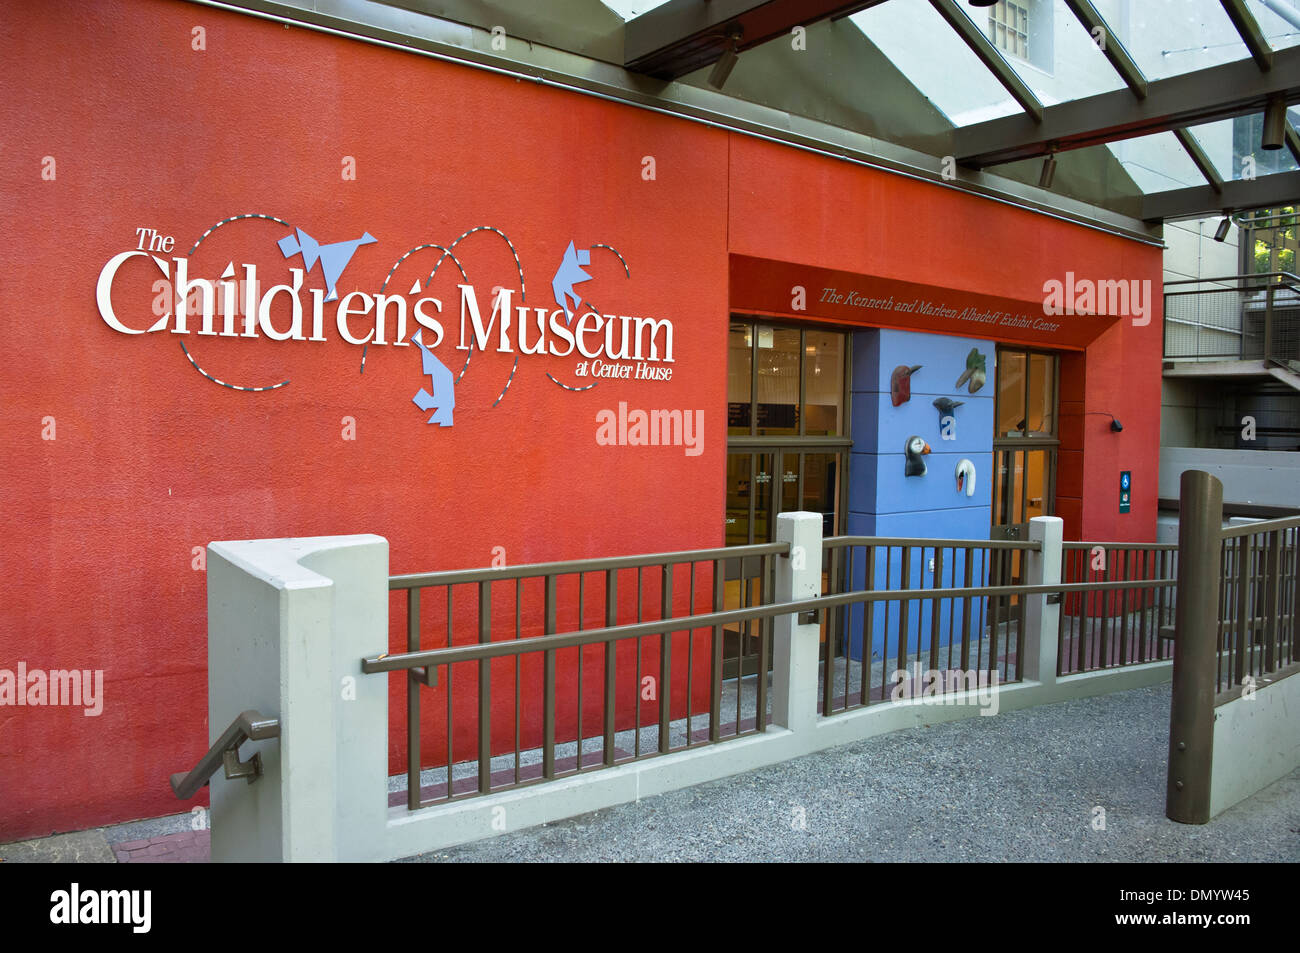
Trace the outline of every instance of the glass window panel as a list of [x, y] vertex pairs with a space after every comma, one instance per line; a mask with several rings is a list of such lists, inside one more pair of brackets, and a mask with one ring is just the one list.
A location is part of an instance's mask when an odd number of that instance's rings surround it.
[[[1094, 5], [1110, 29], [1111, 36], [1121, 42], [1148, 81], [1156, 80], [1246, 58], [1250, 53], [1217, 0], [1094, 0]], [[1250, 10], [1259, 18], [1260, 6], [1252, 1]]]
[[781, 455], [781, 467], [780, 512], [792, 512], [798, 510], [799, 497], [798, 488], [800, 460], [800, 453], [787, 451]]
[[805, 511], [823, 514], [823, 536], [837, 535], [836, 510], [839, 497], [840, 453], [808, 453], [804, 455], [803, 474], [803, 498], [800, 508]]
[[1030, 436], [1055, 436], [1055, 423], [1053, 412], [1055, 380], [1055, 358], [1049, 355], [1039, 354], [1029, 354], [1029, 385], [1027, 425]]
[[810, 436], [839, 436], [842, 432], [843, 410], [843, 378], [845, 358], [845, 334], [810, 329], [805, 336], [805, 433]]
[[749, 507], [752, 484], [751, 466], [752, 454], [744, 453], [732, 453], [727, 455], [726, 488], [727, 498], [724, 522], [725, 546], [746, 545], [751, 542], [749, 531]]
[[992, 42], [1019, 77], [1045, 105], [1086, 97], [1121, 88], [1124, 84], [1089, 33], [1064, 5], [1046, 0], [1002, 0], [993, 7], [977, 8], [961, 2], [956, 5]]
[[1247, 0], [1247, 7], [1254, 16], [1261, 31], [1271, 48], [1276, 50], [1289, 48], [1300, 43], [1300, 9], [1295, 0], [1280, 0], [1283, 4], [1297, 10], [1288, 17], [1278, 13], [1275, 9], [1257, 0]]
[[[1188, 129], [1207, 154], [1215, 168], [1225, 180], [1249, 179], [1274, 173], [1296, 171], [1299, 167], [1289, 149], [1266, 150], [1261, 147], [1263, 116], [1261, 112], [1192, 127]], [[1296, 110], [1291, 110], [1288, 115], [1295, 121]]]
[[754, 454], [756, 461], [756, 470], [753, 489], [755, 501], [752, 540], [756, 543], [770, 542], [773, 538], [770, 534], [774, 529], [772, 522], [772, 491], [774, 455], [769, 453]]
[[1124, 169], [1143, 192], [1155, 192], [1204, 185], [1206, 180], [1173, 132], [1162, 133], [1108, 143], [1108, 147]]
[[1022, 437], [1025, 425], [1025, 391], [1026, 355], [1022, 352], [1003, 351], [998, 353], [996, 373], [998, 386], [997, 401], [997, 418], [996, 437]]
[[800, 424], [798, 419], [801, 357], [800, 334], [798, 330], [764, 327], [759, 325], [755, 334], [758, 380], [757, 407], [757, 434], [762, 435], [796, 435]]
[[753, 328], [752, 323], [731, 321], [728, 340], [728, 433], [739, 434], [749, 434], [751, 430], [752, 372]]
[[852, 15], [848, 19], [857, 26], [922, 93], [957, 127], [1022, 112], [1021, 108], [928, 2], [886, 2]]

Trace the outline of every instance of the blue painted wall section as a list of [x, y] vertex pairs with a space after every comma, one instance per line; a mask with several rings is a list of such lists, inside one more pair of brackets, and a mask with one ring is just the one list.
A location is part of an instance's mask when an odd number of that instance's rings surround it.
[[[872, 329], [854, 333], [849, 510], [846, 531], [852, 535], [931, 538], [988, 539], [991, 519], [992, 452], [996, 350], [992, 341], [883, 329]], [[872, 614], [871, 658], [896, 658], [899, 652], [900, 604], [878, 603]], [[909, 606], [907, 654], [930, 648], [935, 635], [930, 603], [913, 603]], [[975, 395], [955, 386], [973, 346], [987, 355], [987, 383]], [[904, 445], [911, 435], [919, 435], [930, 445], [925, 476], [906, 477]], [[910, 378], [911, 399], [895, 408], [890, 397], [890, 378], [897, 365], [922, 365]], [[900, 549], [874, 567], [874, 588], [897, 587], [902, 579]], [[963, 625], [964, 607], [960, 605], [955, 619], [945, 603], [938, 619], [938, 644], [946, 646]], [[930, 588], [935, 584], [928, 551], [923, 562], [915, 549], [909, 568], [910, 586]], [[965, 585], [966, 566], [945, 550], [940, 582], [945, 585]], [[958, 491], [955, 472], [961, 459], [970, 459], [977, 475], [973, 497]], [[860, 608], [850, 616], [850, 658], [862, 659], [863, 612]], [[945, 440], [935, 399], [945, 397], [962, 403], [954, 412], [955, 425]], [[980, 556], [971, 568], [972, 585], [982, 585], [988, 576]], [[865, 586], [865, 565], [859, 551], [853, 587]], [[982, 601], [972, 600], [969, 623], [978, 626]]]

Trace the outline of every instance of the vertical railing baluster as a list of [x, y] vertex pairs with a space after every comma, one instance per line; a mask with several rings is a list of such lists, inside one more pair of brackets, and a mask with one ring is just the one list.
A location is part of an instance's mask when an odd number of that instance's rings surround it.
[[[583, 690], [583, 666], [586, 646], [580, 645], [576, 647], [578, 658], [577, 681], [577, 738], [576, 771], [581, 772], [583, 765], [583, 703], [584, 699]], [[578, 615], [577, 626], [578, 631], [583, 630], [584, 614], [585, 586], [585, 573], [580, 570], [578, 574], [579, 584]]]
[[[447, 713], [446, 720], [447, 742], [447, 761], [446, 770], [447, 776], [445, 796], [449, 800], [453, 795], [454, 733], [453, 722], [454, 716], [452, 690], [452, 683], [453, 665], [449, 664], [446, 666], [447, 676]], [[447, 647], [451, 647], [454, 642], [453, 593], [453, 585], [446, 585], [447, 599], [447, 622], [446, 637]]]
[[[772, 620], [768, 618], [758, 620], [759, 646], [758, 671], [756, 677], [756, 702], [755, 721], [756, 731], [766, 732], [767, 710], [767, 688], [769, 657], [769, 648]], [[775, 558], [770, 555], [765, 555], [760, 558], [763, 568], [764, 590], [761, 604], [769, 604], [773, 601], [774, 583], [769, 577], [775, 566]]]
[[[930, 667], [932, 671], [939, 669], [939, 646], [941, 634], [941, 619], [942, 611], [941, 600], [933, 599], [927, 601], [931, 616], [931, 626]], [[934, 546], [934, 567], [931, 590], [938, 590], [942, 588], [941, 584], [943, 571], [942, 547]], [[924, 560], [924, 548], [921, 556]]]
[[[515, 672], [514, 685], [515, 693], [514, 746], [514, 780], [517, 785], [521, 782], [521, 700], [522, 694], [520, 682], [522, 652], [514, 652]], [[521, 576], [515, 580], [515, 642], [519, 640], [521, 631], [523, 580]]]
[[[408, 670], [406, 679], [407, 701], [407, 722], [408, 740], [407, 753], [408, 767], [407, 776], [408, 794], [407, 805], [409, 810], [417, 810], [421, 805], [421, 786], [420, 782], [422, 762], [420, 740], [421, 686], [414, 672]], [[407, 590], [408, 613], [407, 638], [407, 652], [420, 651], [420, 588], [413, 587]]]
[[1274, 671], [1277, 651], [1279, 608], [1278, 598], [1280, 589], [1279, 578], [1281, 557], [1281, 535], [1279, 531], [1273, 531], [1268, 534], [1269, 540], [1266, 567], [1266, 582], [1264, 598], [1264, 647], [1263, 670], [1267, 673]]
[[[610, 640], [605, 643], [604, 658], [603, 763], [607, 766], [612, 766], [615, 762], [616, 664], [616, 640]], [[605, 626], [610, 627], [617, 626], [617, 569], [607, 569], [605, 574], [606, 588], [606, 605]]]
[[[633, 688], [635, 719], [634, 757], [639, 758], [640, 754], [641, 730], [641, 690], [642, 648], [643, 638], [639, 636], [635, 639], [636, 645], [636, 665], [635, 680]], [[643, 567], [637, 567], [636, 620], [639, 623], [643, 621]]]
[[[710, 707], [709, 738], [710, 742], [717, 742], [721, 740], [720, 725], [721, 694], [724, 665], [724, 644], [723, 629], [721, 625], [714, 625], [712, 632], [710, 679]], [[725, 603], [725, 578], [724, 561], [720, 559], [713, 559], [713, 589], [712, 612], [720, 612]]]
[[[962, 644], [960, 658], [960, 664], [963, 672], [970, 671], [970, 661], [969, 657], [973, 602], [972, 597], [968, 596], [964, 600], [962, 626]], [[973, 588], [973, 568], [975, 552], [974, 547], [963, 547], [964, 563], [963, 588]]]
[[[491, 690], [490, 685], [491, 659], [479, 659], [478, 664], [478, 788], [480, 793], [489, 793], [491, 788], [491, 750], [490, 730], [491, 708]], [[479, 611], [479, 644], [485, 644], [491, 642], [491, 581], [483, 580], [478, 585]]]
[[1238, 649], [1232, 674], [1232, 685], [1241, 685], [1245, 672], [1247, 647], [1252, 641], [1250, 627], [1251, 623], [1249, 598], [1251, 589], [1249, 576], [1253, 555], [1253, 537], [1248, 535], [1238, 538], [1236, 573], [1236, 584], [1237, 628], [1236, 641]]
[[[550, 779], [555, 777], [556, 691], [556, 649], [549, 649], [544, 651], [543, 744], [543, 778]], [[544, 634], [555, 634], [557, 618], [556, 578], [554, 574], [545, 575]]]
[[[900, 600], [899, 614], [899, 630], [898, 669], [906, 669], [907, 648], [909, 643], [909, 629], [911, 605], [909, 600], [905, 599]], [[905, 592], [911, 589], [910, 580], [911, 552], [913, 548], [909, 545], [902, 545], [900, 559], [900, 590]], [[919, 628], [918, 630], [918, 651], [919, 649]]]
[[[693, 700], [694, 638], [695, 630], [692, 626], [687, 632], [686, 705], [686, 747], [691, 746]], [[687, 615], [695, 615], [697, 561], [691, 560], [689, 568], [689, 583]]]
[[[860, 704], [865, 706], [870, 703], [871, 648], [873, 640], [874, 601], [863, 602], [862, 633], [860, 656]], [[864, 548], [864, 588], [868, 590], [874, 588], [875, 545], [867, 544]]]
[[[671, 690], [671, 659], [672, 631], [660, 632], [660, 661], [657, 691], [659, 704], [658, 751], [662, 753], [670, 752]], [[673, 618], [672, 588], [673, 582], [673, 565], [670, 561], [662, 566], [661, 583], [661, 619], [666, 620]]]

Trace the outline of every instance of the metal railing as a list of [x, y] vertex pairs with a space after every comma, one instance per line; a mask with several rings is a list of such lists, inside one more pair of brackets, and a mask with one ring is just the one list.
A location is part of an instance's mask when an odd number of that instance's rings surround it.
[[170, 778], [170, 784], [177, 798], [187, 801], [208, 783], [217, 770], [224, 767], [226, 779], [246, 778], [250, 785], [262, 775], [261, 753], [257, 752], [247, 761], [241, 761], [237, 753], [240, 746], [246, 740], [263, 740], [280, 736], [279, 719], [265, 716], [254, 710], [248, 710], [241, 713], [227, 728], [190, 773], [174, 773]]
[[1166, 816], [1184, 823], [1206, 823], [1211, 816], [1216, 708], [1253, 697], [1255, 690], [1300, 672], [1297, 644], [1297, 617], [1300, 613], [1300, 516], [1223, 528], [1223, 483], [1206, 471], [1186, 470], [1180, 480], [1179, 600], [1177, 605], [1166, 801]]
[[[407, 670], [407, 805], [410, 809], [463, 796], [486, 793], [765, 730], [766, 719], [744, 711], [739, 687], [724, 692], [723, 673], [731, 661], [724, 651], [728, 629], [735, 637], [737, 668], [747, 644], [757, 648], [756, 712], [765, 712], [772, 615], [752, 609], [772, 602], [773, 559], [788, 553], [789, 544], [777, 543], [716, 549], [391, 577], [390, 591], [406, 591], [406, 652], [365, 661], [366, 672]], [[432, 726], [442, 747], [423, 749], [422, 689], [435, 689], [442, 695]], [[421, 649], [425, 616], [446, 620], [434, 649]], [[445, 779], [436, 785], [421, 775], [426, 755], [445, 762]], [[474, 712], [467, 719], [458, 715], [456, 690], [466, 693]], [[513, 715], [502, 727], [499, 714], [513, 694]], [[474, 775], [457, 777], [457, 760], [463, 753], [462, 768], [473, 766]], [[473, 617], [457, 616], [456, 604], [473, 606]], [[503, 618], [514, 638], [497, 641]], [[705, 623], [695, 614], [701, 603], [713, 613]], [[722, 722], [727, 708], [735, 715], [730, 725]], [[598, 725], [599, 737], [587, 737], [591, 725]], [[707, 712], [707, 730], [695, 730]], [[729, 599], [738, 608], [725, 613]], [[654, 712], [647, 726], [644, 709]]]
[[[390, 791], [390, 803], [417, 808], [573, 775], [768, 730], [773, 619], [788, 612], [821, 622], [824, 642], [818, 708], [824, 716], [891, 700], [902, 670], [957, 671], [1005, 683], [1023, 680], [1026, 604], [1029, 597], [1148, 601], [1174, 580], [1125, 571], [1117, 578], [1034, 586], [1018, 580], [1028, 554], [1042, 552], [1039, 541], [837, 537], [823, 540], [823, 596], [796, 602], [775, 603], [776, 560], [791, 558], [788, 543], [390, 577], [389, 589], [396, 598], [405, 591], [405, 651], [365, 658], [363, 673], [406, 672], [406, 792]], [[937, 691], [960, 691], [969, 686], [953, 681]], [[431, 629], [435, 647], [421, 647]]]
[[1166, 282], [1164, 300], [1164, 357], [1171, 359], [1243, 360], [1269, 360], [1284, 364], [1300, 361], [1300, 277], [1287, 272], [1266, 273]]
[[[1003, 682], [1019, 681], [1024, 635], [1024, 600], [1018, 595], [986, 595], [982, 590], [1013, 582], [1013, 554], [1040, 550], [1040, 543], [1028, 541], [921, 539], [845, 536], [823, 540], [824, 594], [881, 590], [890, 594], [836, 607], [824, 622], [823, 670], [820, 687], [820, 712], [833, 713], [890, 700], [900, 683], [898, 674], [921, 667], [928, 671], [951, 670], [995, 672]], [[945, 591], [961, 588], [971, 593], [961, 597]]]
[[1300, 661], [1300, 649], [1297, 645], [1297, 606], [1300, 602], [1300, 576], [1297, 572], [1297, 562], [1300, 557], [1300, 516], [1228, 528], [1221, 532], [1219, 605], [1218, 620], [1218, 664], [1216, 672], [1216, 705], [1240, 697], [1243, 685], [1258, 685], [1290, 673], [1286, 670]]
[[[1058, 647], [1058, 675], [1067, 675], [1172, 658], [1172, 646], [1161, 630], [1173, 625], [1174, 619], [1177, 560], [1177, 543], [1063, 542], [1062, 547], [1062, 581], [1066, 583], [1094, 583], [1095, 590], [1064, 598]], [[1156, 584], [1148, 590], [1114, 589], [1113, 582], [1148, 579]]]

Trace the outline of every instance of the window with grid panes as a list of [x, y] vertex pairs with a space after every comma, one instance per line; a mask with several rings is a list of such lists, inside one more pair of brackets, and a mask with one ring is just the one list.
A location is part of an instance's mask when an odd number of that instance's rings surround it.
[[1026, 5], [1008, 0], [1001, 0], [990, 10], [989, 21], [989, 29], [990, 39], [996, 47], [1022, 59], [1029, 59], [1028, 42], [1028, 9]]

